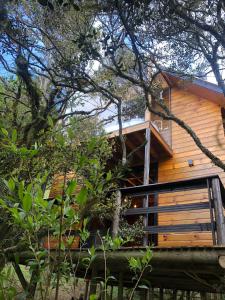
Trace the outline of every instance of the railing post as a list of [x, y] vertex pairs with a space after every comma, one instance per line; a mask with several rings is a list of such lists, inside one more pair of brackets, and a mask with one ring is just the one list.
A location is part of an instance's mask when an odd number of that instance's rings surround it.
[[[149, 123], [149, 128], [146, 128], [146, 143], [145, 148], [144, 167], [144, 171], [143, 184], [145, 185], [149, 184], [150, 164], [150, 153], [151, 135], [150, 125]], [[146, 208], [149, 206], [149, 197], [150, 196], [146, 195], [143, 200], [143, 207]], [[144, 217], [143, 223], [144, 227], [147, 227], [148, 225], [148, 215], [147, 213]], [[143, 245], [146, 246], [148, 245], [148, 234], [146, 233], [143, 239]]]
[[121, 204], [121, 192], [119, 189], [116, 193], [116, 205], [113, 218], [112, 231], [112, 237], [116, 237], [118, 235], [119, 227], [120, 216]]
[[212, 190], [214, 202], [215, 217], [216, 223], [217, 243], [217, 245], [225, 245], [225, 224], [222, 199], [221, 193], [220, 184], [219, 178], [213, 178], [212, 181]]

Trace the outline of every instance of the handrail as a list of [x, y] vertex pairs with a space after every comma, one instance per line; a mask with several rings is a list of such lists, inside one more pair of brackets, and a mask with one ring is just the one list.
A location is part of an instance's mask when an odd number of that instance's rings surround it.
[[123, 197], [124, 196], [145, 196], [150, 194], [159, 193], [165, 193], [177, 191], [191, 190], [194, 189], [207, 188], [207, 180], [211, 180], [214, 178], [218, 179], [220, 183], [221, 193], [222, 193], [224, 206], [225, 208], [225, 189], [218, 175], [211, 175], [209, 176], [192, 178], [190, 179], [181, 180], [168, 182], [157, 183], [145, 185], [140, 185], [138, 186], [121, 188], [119, 189]]
[[225, 189], [218, 175], [211, 175], [209, 176], [201, 177], [189, 179], [170, 182], [157, 183], [146, 185], [132, 187], [128, 187], [119, 189], [121, 197], [126, 196], [136, 197], [137, 196], [147, 196], [151, 194], [156, 195], [160, 193], [167, 193], [181, 191], [200, 189], [207, 189], [209, 198], [208, 201], [196, 203], [183, 204], [163, 206], [156, 206], [136, 208], [128, 208], [122, 215], [146, 215], [165, 212], [188, 211], [202, 209], [209, 209], [210, 213], [210, 223], [186, 224], [159, 226], [145, 226], [144, 231], [151, 234], [156, 234], [164, 232], [176, 232], [199, 231], [211, 231], [212, 233], [213, 243], [217, 245], [225, 245], [225, 222], [223, 210], [225, 206]]

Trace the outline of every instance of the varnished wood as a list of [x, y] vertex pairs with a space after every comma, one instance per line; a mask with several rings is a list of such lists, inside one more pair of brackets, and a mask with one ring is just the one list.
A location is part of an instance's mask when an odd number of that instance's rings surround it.
[[218, 179], [216, 178], [212, 180], [212, 184], [213, 200], [215, 212], [216, 225], [217, 241], [217, 245], [225, 245], [225, 225], [224, 212], [222, 200], [220, 187], [220, 183]]

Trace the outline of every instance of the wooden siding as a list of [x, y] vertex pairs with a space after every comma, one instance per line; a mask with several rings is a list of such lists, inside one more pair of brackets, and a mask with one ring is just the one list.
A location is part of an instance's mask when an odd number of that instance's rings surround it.
[[[223, 160], [225, 160], [225, 140], [222, 122], [220, 106], [211, 101], [198, 97], [194, 95], [178, 89], [172, 89], [171, 109], [174, 114], [186, 122], [197, 134], [206, 147]], [[170, 181], [174, 181], [182, 179], [186, 179], [214, 174], [218, 174], [225, 186], [225, 173], [219, 168], [215, 167], [212, 163], [201, 151], [195, 144], [190, 136], [181, 128], [173, 122], [172, 125], [172, 141], [173, 157], [159, 163], [158, 178], [158, 182]], [[159, 246], [193, 246], [212, 245], [212, 236], [210, 232], [191, 232], [189, 233], [178, 233], [160, 234], [158, 240]], [[209, 211], [203, 210], [197, 211], [171, 213], [162, 213], [158, 215], [158, 225], [167, 225], [184, 224], [206, 222], [210, 221]], [[207, 201], [208, 197], [207, 190], [196, 191], [159, 195], [158, 201], [160, 205], [180, 204]], [[193, 160], [194, 166], [188, 167], [188, 158]]]

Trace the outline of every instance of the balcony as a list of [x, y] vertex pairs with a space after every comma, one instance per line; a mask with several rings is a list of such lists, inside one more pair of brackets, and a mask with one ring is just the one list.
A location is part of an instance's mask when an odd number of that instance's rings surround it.
[[[154, 205], [147, 207], [143, 205], [136, 208], [129, 208], [122, 214], [127, 217], [142, 215], [149, 219], [153, 215], [168, 214], [172, 212], [177, 214], [181, 214], [198, 212], [199, 216], [195, 222], [188, 222], [184, 217], [180, 224], [172, 224], [162, 225], [159, 220], [157, 225], [148, 225], [143, 228], [149, 242], [151, 235], [160, 235], [166, 233], [178, 233], [185, 237], [191, 232], [209, 233], [211, 243], [205, 244], [200, 241], [192, 245], [188, 244], [172, 245], [165, 247], [158, 245], [152, 245], [153, 257], [151, 262], [152, 270], [147, 270], [143, 275], [143, 279], [151, 284], [151, 288], [156, 290], [161, 295], [164, 289], [173, 289], [174, 300], [175, 299], [177, 290], [187, 291], [187, 298], [191, 291], [220, 293], [225, 291], [224, 277], [225, 261], [225, 227], [224, 218], [225, 196], [225, 190], [218, 176], [214, 175], [209, 177], [196, 178], [174, 182], [169, 182], [152, 184], [132, 187], [121, 188], [118, 194], [122, 198], [129, 197], [134, 198], [140, 198], [141, 203], [144, 198], [154, 196], [169, 195], [172, 193], [183, 193], [181, 197], [187, 196], [189, 192], [197, 191], [203, 193], [207, 193], [208, 199], [204, 198], [200, 201], [188, 201], [174, 205]], [[114, 276], [114, 280], [108, 282], [109, 285], [118, 287], [118, 299], [122, 299], [123, 290], [132, 286], [133, 282], [133, 275], [129, 268], [127, 260], [129, 257], [142, 258], [145, 249], [142, 244], [135, 246], [123, 247], [115, 251], [107, 253], [107, 265], [110, 271], [110, 275]], [[96, 253], [96, 258], [90, 267], [87, 277], [87, 285], [90, 284], [92, 288], [97, 284], [96, 279], [104, 276], [104, 255], [100, 249]], [[88, 256], [88, 251], [84, 248], [80, 250], [75, 249], [72, 254], [74, 261], [83, 260]], [[203, 221], [200, 216], [202, 211], [208, 211], [208, 218]], [[80, 277], [84, 272], [84, 267], [81, 263], [79, 267]], [[143, 239], [143, 243], [146, 243], [146, 239]]]

